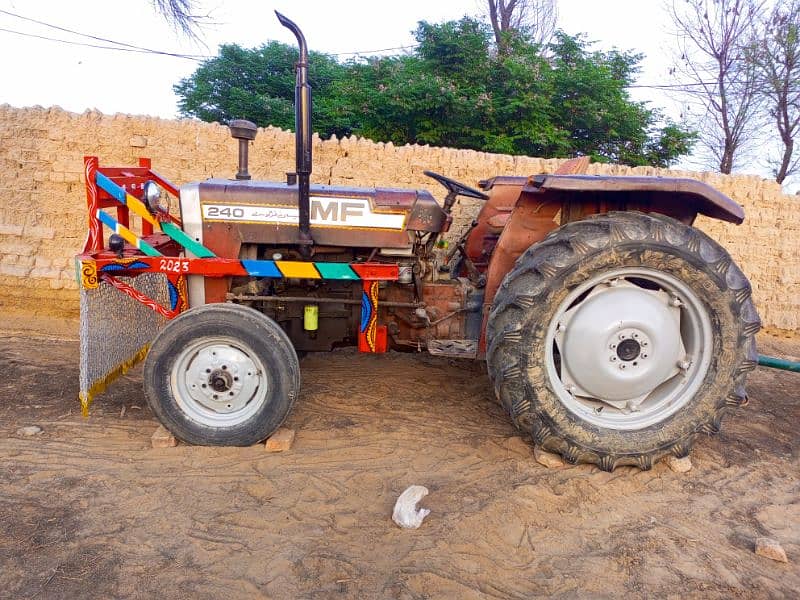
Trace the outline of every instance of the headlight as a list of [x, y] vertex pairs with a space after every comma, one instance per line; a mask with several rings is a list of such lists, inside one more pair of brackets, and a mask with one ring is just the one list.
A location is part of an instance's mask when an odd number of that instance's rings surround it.
[[156, 214], [157, 212], [168, 213], [169, 211], [169, 206], [166, 200], [163, 196], [162, 191], [156, 183], [152, 181], [147, 181], [144, 185], [144, 201], [151, 213]]

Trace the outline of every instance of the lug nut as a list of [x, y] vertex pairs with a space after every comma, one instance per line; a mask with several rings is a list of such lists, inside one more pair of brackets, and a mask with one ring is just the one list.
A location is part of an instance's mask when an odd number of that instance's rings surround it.
[[610, 357], [610, 361], [615, 362], [617, 359], [617, 357], [613, 355], [611, 356]]
[[626, 338], [625, 334], [619, 334], [619, 336], [618, 336], [620, 340], [624, 340]]
[[619, 368], [622, 370], [626, 369], [626, 364], [623, 363], [619, 365]]

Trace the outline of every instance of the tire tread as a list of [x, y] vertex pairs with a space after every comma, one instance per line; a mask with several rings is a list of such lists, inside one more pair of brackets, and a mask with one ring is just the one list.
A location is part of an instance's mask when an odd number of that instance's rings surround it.
[[[522, 255], [506, 276], [496, 295], [487, 325], [487, 366], [498, 398], [518, 427], [525, 427], [535, 443], [549, 451], [559, 453], [568, 463], [587, 462], [609, 471], [622, 464], [632, 464], [645, 471], [666, 455], [687, 456], [698, 434], [714, 435], [719, 432], [721, 420], [726, 410], [746, 404], [745, 381], [747, 374], [757, 366], [755, 335], [762, 326], [752, 299], [751, 286], [746, 277], [724, 249], [704, 233], [664, 215], [629, 211], [593, 215], [584, 220], [571, 222], [552, 232]], [[623, 456], [580, 448], [548, 424], [548, 416], [538, 408], [536, 398], [525, 398], [519, 361], [522, 351], [521, 320], [525, 312], [540, 303], [552, 282], [565, 268], [588, 254], [606, 249], [618, 242], [647, 241], [688, 250], [707, 272], [712, 273], [731, 301], [731, 308], [739, 317], [737, 363], [729, 392], [721, 398], [715, 413], [682, 438], [652, 451]], [[535, 274], [540, 282], [533, 290], [525, 283], [530, 274]]]

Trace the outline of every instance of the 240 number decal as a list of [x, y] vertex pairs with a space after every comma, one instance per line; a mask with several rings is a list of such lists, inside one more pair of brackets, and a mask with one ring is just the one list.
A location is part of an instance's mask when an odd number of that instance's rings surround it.
[[236, 218], [244, 218], [245, 213], [243, 208], [237, 207], [206, 206], [205, 209], [207, 218], [221, 217]]

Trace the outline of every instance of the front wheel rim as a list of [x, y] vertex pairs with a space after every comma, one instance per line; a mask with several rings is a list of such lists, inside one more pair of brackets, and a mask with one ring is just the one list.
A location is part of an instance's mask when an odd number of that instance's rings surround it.
[[645, 267], [626, 267], [600, 274], [579, 285], [560, 303], [548, 328], [545, 341], [545, 368], [550, 386], [563, 406], [581, 419], [598, 427], [619, 430], [637, 430], [661, 423], [683, 408], [695, 395], [704, 381], [710, 365], [713, 348], [713, 332], [708, 310], [694, 291], [684, 282], [668, 273]]
[[233, 338], [221, 336], [201, 338], [187, 345], [177, 356], [170, 374], [170, 385], [177, 404], [187, 417], [200, 424], [212, 427], [233, 427], [246, 422], [258, 412], [266, 402], [270, 385], [267, 371], [258, 355], [247, 345]]

